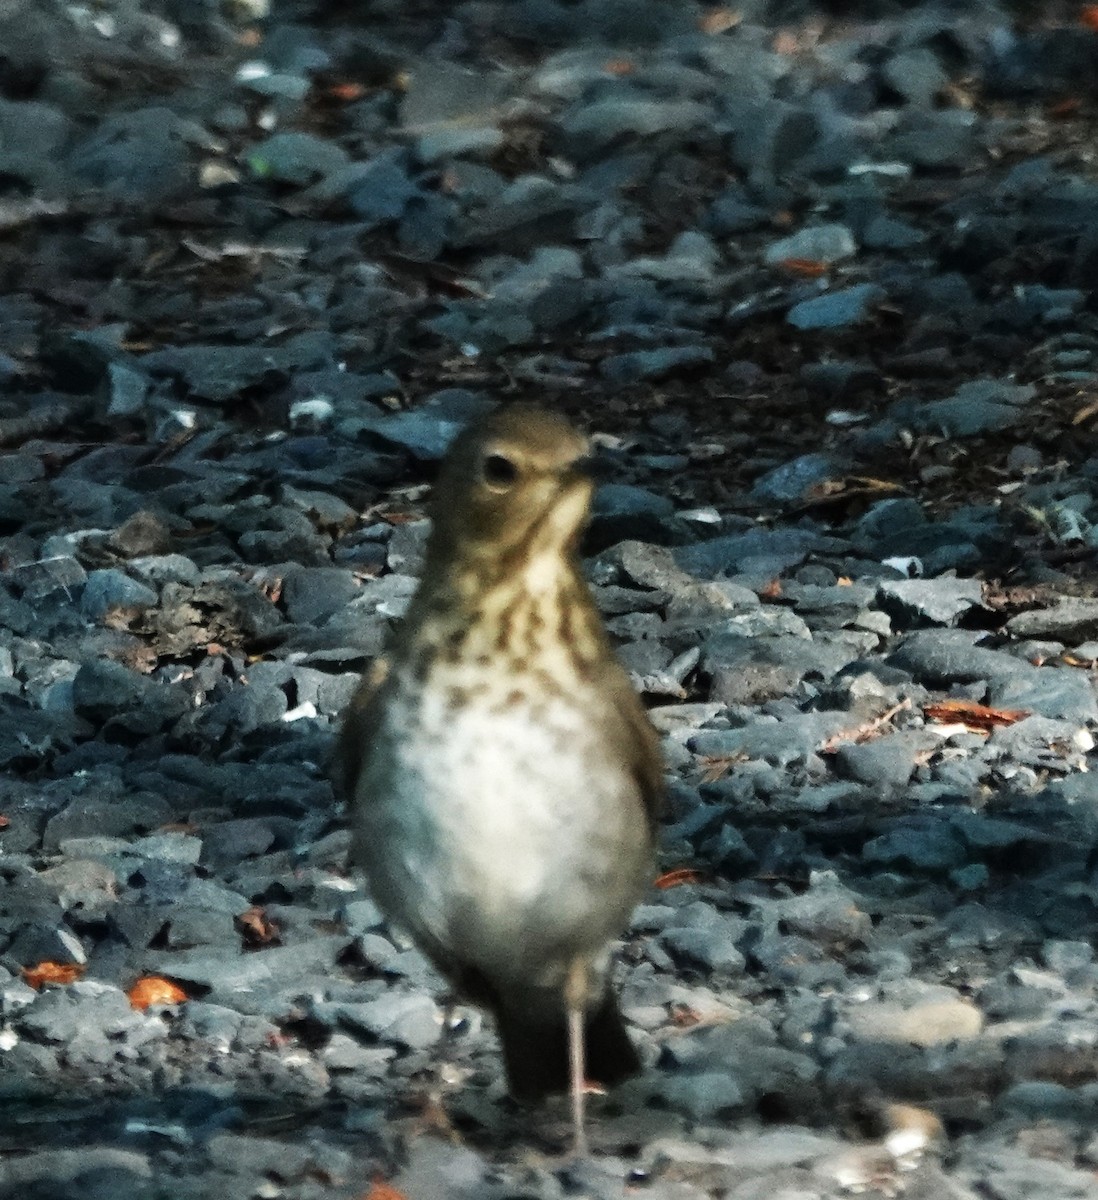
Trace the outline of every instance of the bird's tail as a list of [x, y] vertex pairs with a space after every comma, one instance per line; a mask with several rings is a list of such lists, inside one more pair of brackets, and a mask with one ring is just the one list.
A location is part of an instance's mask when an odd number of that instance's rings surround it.
[[[535, 1100], [556, 1092], [566, 1092], [569, 1088], [569, 1060], [566, 1016], [561, 1012], [559, 1019], [547, 1021], [540, 1013], [536, 1020], [525, 1014], [499, 1009], [496, 1015], [510, 1093], [519, 1100]], [[608, 1086], [614, 1086], [640, 1071], [640, 1060], [629, 1036], [614, 993], [608, 990], [601, 1005], [588, 1013], [585, 1022], [586, 1073], [589, 1080]]]

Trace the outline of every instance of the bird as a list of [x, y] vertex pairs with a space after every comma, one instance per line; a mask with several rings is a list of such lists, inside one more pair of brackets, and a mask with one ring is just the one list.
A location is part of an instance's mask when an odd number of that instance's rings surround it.
[[361, 871], [384, 917], [406, 932], [458, 995], [494, 1016], [510, 1094], [523, 1102], [569, 1091], [575, 1152], [587, 1153], [584, 1096], [588, 1080], [612, 1087], [641, 1069], [612, 984], [612, 951], [653, 873], [657, 825], [663, 802], [664, 776], [658, 736], [614, 651], [581, 567], [579, 549], [594, 493], [589, 441], [559, 414], [516, 403], [476, 420], [459, 433], [443, 460], [431, 498], [432, 523], [420, 582], [390, 643], [364, 674], [347, 708], [337, 742], [336, 769], [347, 801], [351, 831], [350, 866]]

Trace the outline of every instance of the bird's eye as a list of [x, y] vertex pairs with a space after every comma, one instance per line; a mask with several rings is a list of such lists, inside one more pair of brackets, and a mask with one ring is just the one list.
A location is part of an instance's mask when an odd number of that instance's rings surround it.
[[486, 457], [483, 464], [483, 476], [486, 483], [495, 488], [505, 489], [514, 483], [518, 475], [518, 470], [515, 464], [505, 456], [498, 454], [491, 454]]

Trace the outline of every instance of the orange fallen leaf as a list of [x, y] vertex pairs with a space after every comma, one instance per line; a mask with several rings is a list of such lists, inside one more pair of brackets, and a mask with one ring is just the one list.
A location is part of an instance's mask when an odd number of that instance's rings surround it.
[[636, 69], [636, 64], [631, 60], [623, 58], [607, 60], [602, 67], [605, 73], [616, 76], [626, 76], [632, 74]]
[[5, 815], [0, 814], [0, 829], [7, 828], [10, 824], [10, 818]]
[[250, 908], [235, 918], [237, 925], [247, 942], [254, 945], [271, 943], [279, 938], [280, 932], [278, 925], [269, 918], [263, 908], [257, 905]]
[[362, 1200], [407, 1200], [405, 1193], [387, 1183], [380, 1181], [375, 1181], [368, 1192], [363, 1195]]
[[154, 976], [147, 976], [136, 981], [127, 994], [133, 1008], [142, 1011], [154, 1005], [174, 1005], [188, 1000], [187, 994], [178, 986], [165, 978]]
[[791, 257], [780, 261], [778, 265], [787, 272], [809, 278], [818, 278], [826, 274], [828, 270], [828, 265], [820, 261], [796, 257]]
[[960, 723], [970, 730], [978, 732], [988, 732], [994, 727], [1011, 725], [1030, 715], [1027, 710], [998, 709], [973, 701], [961, 699], [949, 699], [925, 705], [923, 711], [928, 720], [941, 723]]
[[783, 593], [782, 584], [780, 578], [775, 577], [763, 586], [758, 593], [761, 599], [776, 599], [781, 597]]
[[66, 985], [76, 982], [84, 975], [86, 968], [84, 964], [60, 964], [49, 960], [30, 967], [22, 966], [21, 971], [24, 980], [31, 988], [38, 990], [47, 983]]
[[667, 890], [674, 887], [692, 883], [698, 883], [702, 881], [703, 877], [702, 873], [694, 868], [683, 867], [667, 871], [658, 876], [654, 882], [655, 887], [661, 890]]
[[1080, 23], [1085, 27], [1092, 30], [1098, 31], [1098, 5], [1093, 4], [1084, 6], [1080, 13], [1079, 18]]
[[362, 98], [366, 92], [365, 86], [355, 82], [342, 82], [330, 86], [327, 90], [327, 95], [333, 99], [342, 103], [348, 103]]

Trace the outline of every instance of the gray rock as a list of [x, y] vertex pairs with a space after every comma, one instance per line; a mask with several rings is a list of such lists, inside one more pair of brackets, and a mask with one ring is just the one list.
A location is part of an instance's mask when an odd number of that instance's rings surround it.
[[1036, 395], [1036, 389], [1032, 384], [1017, 385], [990, 379], [968, 381], [963, 384], [949, 398], [920, 405], [915, 412], [914, 425], [919, 431], [938, 432], [950, 437], [969, 437], [1010, 427], [1025, 419], [1024, 405]]
[[417, 1200], [477, 1200], [490, 1194], [492, 1172], [488, 1162], [472, 1149], [451, 1144], [438, 1139], [419, 1139], [410, 1147], [407, 1160], [392, 1180], [392, 1186], [401, 1193]]
[[1015, 678], [1024, 679], [1035, 669], [1006, 653], [987, 649], [976, 644], [979, 634], [956, 630], [919, 631], [906, 637], [888, 657], [886, 663], [910, 672], [919, 682], [932, 687], [946, 687], [952, 684]]
[[617, 95], [593, 102], [583, 102], [565, 110], [558, 119], [561, 131], [573, 146], [581, 147], [586, 156], [602, 151], [618, 139], [626, 135], [650, 136], [668, 131], [686, 131], [705, 125], [711, 120], [712, 112], [706, 105], [687, 100], [655, 100], [623, 87]]
[[22, 1155], [6, 1156], [0, 1164], [0, 1184], [16, 1189], [23, 1195], [47, 1196], [35, 1186], [28, 1192], [27, 1187], [43, 1180], [49, 1185], [63, 1184], [101, 1172], [117, 1173], [126, 1191], [117, 1194], [143, 1194], [129, 1191], [140, 1181], [152, 1179], [153, 1171], [148, 1155], [133, 1150], [103, 1145], [83, 1145], [78, 1148], [53, 1148]]
[[842, 730], [848, 720], [845, 713], [805, 713], [786, 716], [780, 720], [769, 717], [760, 717], [737, 729], [702, 731], [689, 738], [688, 745], [695, 753], [703, 756], [728, 757], [744, 755], [750, 758], [760, 758], [781, 767], [806, 762], [814, 757], [818, 748], [833, 734]]
[[141, 197], [148, 201], [163, 201], [193, 186], [188, 143], [199, 131], [166, 107], [155, 106], [110, 115], [100, 122], [90, 134], [75, 145], [68, 156], [67, 169], [82, 182], [120, 196]]
[[72, 129], [71, 122], [58, 107], [36, 100], [10, 100], [5, 98], [0, 101], [0, 142], [5, 148], [5, 168], [14, 178], [23, 180], [35, 188], [44, 187], [51, 191], [59, 181], [58, 166], [63, 157], [65, 143], [69, 140]]
[[770, 265], [776, 265], [791, 259], [800, 259], [829, 264], [854, 256], [857, 249], [853, 234], [847, 226], [835, 223], [807, 227], [790, 236], [771, 243], [765, 250], [764, 261]]
[[1098, 637], [1098, 600], [1075, 597], [1058, 597], [1052, 607], [1031, 610], [1019, 613], [1009, 619], [1006, 626], [1008, 632], [1013, 636], [1021, 638], [1052, 638], [1072, 645]]
[[268, 178], [279, 182], [304, 185], [333, 174], [345, 166], [348, 160], [346, 152], [333, 142], [305, 132], [285, 131], [277, 133], [254, 145], [246, 153], [246, 160], [253, 174], [260, 179]]
[[889, 147], [890, 153], [917, 166], [931, 169], [962, 168], [971, 162], [976, 149], [975, 114], [959, 109], [948, 109], [929, 111], [925, 110], [902, 122]]
[[119, 663], [108, 661], [92, 661], [81, 666], [73, 681], [73, 702], [76, 712], [93, 720], [105, 721], [113, 719], [134, 732], [155, 732], [180, 716], [190, 707], [186, 693], [135, 673]]
[[350, 570], [335, 567], [305, 569], [288, 573], [283, 582], [282, 600], [291, 621], [301, 624], [319, 624], [358, 596], [361, 588]]
[[28, 1034], [47, 1042], [65, 1043], [74, 1054], [97, 1040], [101, 1041], [109, 1037], [122, 1037], [142, 1026], [150, 1019], [132, 1009], [127, 997], [120, 989], [89, 981], [74, 984], [64, 989], [49, 989], [40, 993], [34, 1004], [20, 1014], [19, 1024]]
[[667, 497], [637, 486], [622, 484], [604, 484], [597, 489], [592, 506], [592, 517], [588, 536], [594, 547], [603, 547], [620, 541], [637, 539], [665, 543], [669, 538], [675, 505]]
[[925, 233], [913, 225], [884, 214], [879, 214], [867, 223], [862, 233], [862, 244], [868, 249], [900, 251], [910, 249], [926, 241]]
[[707, 928], [670, 928], [663, 931], [661, 939], [673, 958], [687, 967], [700, 968], [721, 975], [737, 975], [743, 972], [746, 960], [733, 943], [733, 931], [718, 922]]
[[350, 1002], [333, 1002], [314, 1006], [315, 1014], [328, 1023], [338, 1023], [351, 1030], [411, 1049], [424, 1049], [436, 1043], [442, 1031], [442, 1016], [435, 1002], [427, 995], [402, 993], [394, 989], [380, 998], [362, 1003]]
[[694, 1121], [709, 1121], [732, 1114], [744, 1106], [745, 1098], [743, 1090], [729, 1069], [673, 1074], [665, 1082], [662, 1089], [663, 1100], [672, 1108], [683, 1112]]
[[930, 999], [908, 1007], [885, 1001], [870, 1001], [847, 1010], [846, 1017], [856, 1037], [864, 1040], [930, 1047], [978, 1037], [983, 1027], [983, 1017], [979, 1007], [958, 998], [954, 999]]
[[905, 866], [930, 872], [946, 872], [963, 865], [966, 860], [965, 848], [959, 837], [943, 822], [912, 819], [905, 821], [897, 828], [866, 843], [862, 852], [866, 862], [894, 866]]
[[676, 346], [650, 350], [636, 351], [608, 357], [600, 363], [600, 372], [613, 383], [622, 386], [646, 380], [660, 380], [681, 370], [686, 371], [713, 363], [714, 351], [706, 346]]
[[313, 1155], [308, 1147], [296, 1145], [285, 1139], [270, 1139], [230, 1133], [218, 1133], [208, 1140], [205, 1147], [209, 1162], [214, 1167], [235, 1175], [258, 1176], [272, 1175], [284, 1181], [301, 1177], [313, 1164]]
[[829, 454], [813, 453], [800, 456], [765, 473], [755, 480], [752, 489], [752, 496], [763, 503], [797, 504], [805, 502], [813, 488], [844, 473], [846, 465]]
[[142, 610], [155, 606], [159, 598], [156, 591], [116, 569], [93, 570], [88, 576], [80, 603], [81, 612], [91, 621], [99, 622], [109, 615], [135, 615]]
[[681, 568], [702, 579], [712, 579], [722, 575], [747, 574], [755, 564], [765, 564], [769, 579], [802, 562], [810, 554], [841, 550], [845, 543], [811, 531], [795, 529], [757, 530], [710, 539], [677, 548], [674, 552], [675, 561]]
[[247, 346], [200, 344], [167, 347], [141, 356], [141, 366], [153, 374], [182, 377], [194, 397], [216, 403], [229, 401], [243, 390], [259, 383], [270, 376], [327, 366], [335, 353], [327, 335], [304, 334], [276, 346]]
[[150, 965], [160, 972], [182, 982], [191, 982], [210, 988], [214, 1002], [230, 1003], [246, 993], [265, 993], [275, 996], [278, 991], [299, 986], [302, 980], [314, 978], [334, 970], [336, 959], [347, 944], [347, 938], [334, 936], [317, 937], [307, 942], [258, 950], [248, 954], [212, 954], [205, 948], [160, 955]]
[[421, 59], [413, 69], [399, 110], [404, 133], [415, 139], [417, 156], [425, 163], [454, 155], [491, 152], [503, 144], [503, 134], [499, 124], [507, 115], [506, 100], [513, 94], [513, 80], [505, 73], [468, 70], [451, 63]]
[[931, 106], [935, 98], [949, 80], [934, 52], [925, 47], [912, 47], [897, 54], [888, 60], [883, 69], [883, 76], [887, 83], [909, 103], [926, 108]]
[[7, 577], [21, 592], [25, 599], [32, 601], [50, 596], [60, 591], [70, 597], [81, 589], [87, 578], [87, 573], [77, 559], [67, 555], [50, 557], [16, 566], [6, 573]]
[[932, 579], [884, 580], [878, 586], [878, 601], [890, 614], [901, 629], [927, 625], [951, 625], [972, 608], [982, 606], [982, 588], [979, 580], [939, 577]]
[[802, 301], [792, 307], [787, 315], [788, 323], [801, 330], [832, 329], [859, 323], [868, 318], [874, 305], [884, 299], [886, 293], [879, 285], [866, 283], [826, 293], [820, 296]]
[[758, 704], [793, 692], [799, 682], [810, 674], [828, 679], [858, 656], [853, 648], [807, 640], [798, 636], [754, 637], [731, 633], [718, 633], [705, 640], [700, 666], [703, 673], [710, 677], [710, 698], [729, 704]]
[[885, 791], [892, 791], [905, 786], [916, 768], [920, 753], [933, 744], [929, 737], [914, 731], [900, 733], [890, 733], [886, 736], [859, 743], [846, 742], [835, 751], [835, 770], [845, 778]]
[[1027, 711], [1055, 720], [1067, 721], [1077, 726], [1098, 720], [1098, 702], [1093, 685], [1084, 673], [1065, 667], [1046, 666], [1041, 668], [1030, 667], [1028, 673], [1012, 678], [999, 677], [989, 684], [988, 700], [993, 706]]

